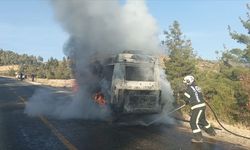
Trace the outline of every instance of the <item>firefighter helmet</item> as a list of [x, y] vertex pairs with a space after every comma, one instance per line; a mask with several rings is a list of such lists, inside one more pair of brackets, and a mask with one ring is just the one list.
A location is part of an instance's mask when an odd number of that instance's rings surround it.
[[188, 75], [184, 77], [183, 83], [188, 84], [186, 85], [191, 85], [194, 81], [194, 77], [192, 75]]

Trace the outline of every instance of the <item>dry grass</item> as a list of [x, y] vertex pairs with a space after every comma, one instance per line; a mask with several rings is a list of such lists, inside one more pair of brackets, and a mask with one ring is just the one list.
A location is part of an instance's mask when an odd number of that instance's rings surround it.
[[219, 63], [217, 63], [209, 61], [201, 60], [203, 61], [198, 61], [197, 65], [195, 66], [201, 71], [209, 70], [215, 72], [219, 72], [219, 66], [220, 68]]
[[[236, 136], [230, 133], [229, 133], [223, 129], [220, 126], [216, 121], [212, 119], [208, 119], [208, 122], [212, 124], [211, 125], [217, 128], [219, 128], [223, 130], [216, 130], [217, 135], [214, 137], [212, 137], [203, 132], [205, 134], [202, 134], [206, 137], [212, 138], [221, 141], [228, 142], [238, 144], [244, 146], [248, 148], [250, 148], [250, 140], [248, 139]], [[250, 128], [240, 124], [234, 125], [229, 125], [223, 122], [221, 122], [224, 127], [228, 130], [232, 132], [243, 136], [250, 137]], [[190, 128], [190, 127], [189, 123], [183, 123], [184, 126], [188, 128]], [[190, 118], [190, 116], [186, 115], [184, 115], [184, 118], [187, 120], [191, 119]], [[190, 130], [191, 132], [191, 129]]]
[[10, 65], [6, 66], [0, 66], [0, 72], [7, 72], [12, 69], [17, 71], [19, 67], [18, 65]]
[[[74, 79], [65, 80], [59, 79], [40, 79], [38, 78], [34, 80], [36, 81], [34, 82], [39, 83], [43, 85], [46, 85], [56, 87], [72, 87], [72, 82], [73, 84]], [[28, 79], [28, 81], [31, 81], [31, 79]]]

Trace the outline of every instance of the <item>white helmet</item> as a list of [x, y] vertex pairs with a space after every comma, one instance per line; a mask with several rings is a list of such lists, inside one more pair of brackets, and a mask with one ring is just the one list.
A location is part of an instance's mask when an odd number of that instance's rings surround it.
[[184, 77], [183, 83], [188, 84], [186, 85], [191, 85], [194, 81], [194, 77], [192, 75], [188, 75]]

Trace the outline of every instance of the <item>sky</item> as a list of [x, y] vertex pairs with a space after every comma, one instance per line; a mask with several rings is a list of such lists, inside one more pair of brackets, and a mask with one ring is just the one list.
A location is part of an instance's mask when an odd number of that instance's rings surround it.
[[[197, 55], [204, 59], [215, 60], [217, 56], [214, 51], [220, 51], [224, 49], [223, 44], [228, 48], [242, 47], [243, 46], [230, 38], [228, 30], [228, 24], [234, 30], [241, 33], [247, 33], [240, 22], [239, 17], [246, 19], [246, 4], [250, 2], [250, 0], [146, 0], [147, 7], [149, 12], [155, 19], [159, 28], [159, 41], [161, 40], [163, 31], [168, 29], [175, 19], [180, 23], [180, 27], [186, 38], [192, 40], [192, 45]], [[68, 34], [63, 30], [59, 22], [55, 18], [53, 10], [49, 0], [0, 0], [0, 49], [11, 50], [20, 54], [24, 54], [25, 53], [30, 55], [41, 56], [46, 60], [51, 57], [61, 59], [65, 56], [63, 53], [63, 47], [68, 38]]]

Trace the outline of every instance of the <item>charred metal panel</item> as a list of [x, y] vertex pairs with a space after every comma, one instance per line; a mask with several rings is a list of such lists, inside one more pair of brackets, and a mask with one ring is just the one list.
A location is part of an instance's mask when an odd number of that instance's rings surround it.
[[160, 100], [160, 91], [144, 90], [124, 90], [124, 113], [158, 113], [161, 111]]

